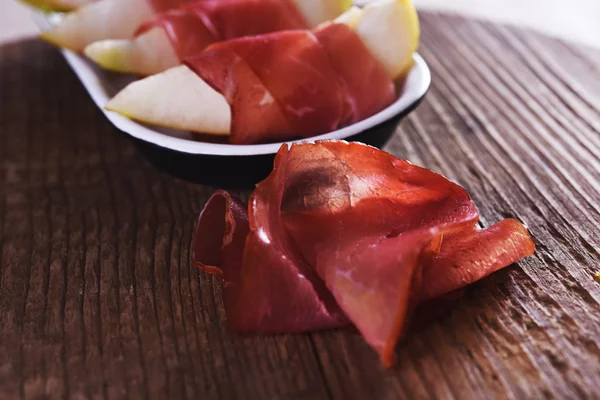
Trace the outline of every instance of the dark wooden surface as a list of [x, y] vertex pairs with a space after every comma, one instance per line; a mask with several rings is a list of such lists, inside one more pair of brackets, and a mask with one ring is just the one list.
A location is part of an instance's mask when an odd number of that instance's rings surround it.
[[387, 151], [445, 174], [465, 186], [477, 202], [486, 226], [510, 215], [526, 221], [538, 245], [537, 254], [473, 286], [451, 314], [408, 337], [398, 348], [399, 365], [389, 372], [382, 369], [375, 355], [355, 333], [340, 330], [310, 334], [241, 337], [226, 331], [218, 283], [188, 264], [188, 252], [194, 220], [214, 188], [189, 184], [159, 173], [144, 160], [125, 136], [115, 131], [94, 106], [57, 51], [33, 39], [0, 47], [0, 397], [4, 398], [143, 399], [261, 399], [536, 398], [600, 398], [600, 284], [592, 276], [600, 267], [600, 52], [529, 33], [451, 17], [422, 14], [422, 53], [433, 70], [433, 87], [422, 105], [400, 126]]

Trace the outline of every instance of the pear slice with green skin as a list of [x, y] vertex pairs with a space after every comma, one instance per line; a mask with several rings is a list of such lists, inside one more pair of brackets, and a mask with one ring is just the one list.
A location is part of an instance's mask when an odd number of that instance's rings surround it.
[[70, 11], [85, 5], [93, 2], [93, 0], [21, 0], [22, 2], [31, 6], [39, 9], [44, 12], [63, 12]]
[[352, 7], [352, 0], [292, 0], [298, 10], [308, 24], [309, 28], [313, 28], [326, 21], [332, 20], [347, 10]]
[[[152, 75], [163, 71], [167, 68], [180, 64], [179, 60], [164, 30], [155, 28], [130, 40], [105, 40], [93, 43], [87, 46], [84, 51], [85, 55], [102, 67], [112, 71], [136, 74], [144, 76]], [[294, 4], [311, 28], [339, 16], [351, 7], [351, 0], [294, 0]]]
[[131, 38], [138, 26], [153, 16], [154, 12], [146, 0], [100, 0], [79, 8], [73, 12], [65, 14], [64, 18], [49, 30], [40, 34], [40, 38], [57, 46], [70, 49], [74, 51], [82, 51], [88, 44], [105, 39], [126, 39]]
[[84, 54], [100, 66], [108, 70], [125, 73], [132, 73], [147, 76], [159, 73], [180, 64], [180, 60], [173, 47], [169, 39], [161, 27], [155, 27], [133, 40], [119, 39], [121, 40], [104, 40], [92, 43], [85, 48]]
[[183, 130], [187, 130], [191, 127], [201, 127], [202, 131], [217, 135], [228, 135], [230, 131], [231, 119], [230, 107], [224, 97], [201, 79], [186, 66], [181, 65], [156, 75], [131, 83], [107, 104], [106, 109], [116, 111], [125, 116], [152, 124]]
[[[230, 107], [223, 96], [214, 90], [186, 66], [178, 66], [164, 72], [132, 83], [110, 100], [106, 108], [136, 120], [165, 127], [200, 133], [226, 135], [230, 133], [231, 113]], [[412, 56], [418, 45], [418, 23], [406, 16], [417, 15], [412, 4], [409, 0], [379, 0], [367, 15], [368, 8], [358, 11], [351, 9], [345, 14], [337, 18], [337, 22], [346, 23], [355, 30], [365, 45], [373, 55], [385, 68], [390, 78], [394, 80], [405, 74], [412, 64]], [[372, 15], [378, 15], [380, 19], [378, 23], [374, 23]]]
[[345, 24], [351, 28], [355, 29], [359, 19], [362, 14], [362, 10], [359, 7], [353, 6], [352, 7], [339, 16], [332, 21], [335, 23], [341, 23]]
[[396, 79], [406, 73], [412, 66], [412, 54], [417, 50], [420, 36], [420, 30], [418, 16], [411, 0], [379, 0], [364, 7], [355, 29], [358, 35], [362, 38], [363, 42], [370, 50], [375, 58], [381, 62], [390, 77]]

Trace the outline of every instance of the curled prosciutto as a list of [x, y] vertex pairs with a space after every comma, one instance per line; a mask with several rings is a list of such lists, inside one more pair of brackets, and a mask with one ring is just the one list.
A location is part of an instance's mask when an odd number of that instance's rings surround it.
[[321, 141], [314, 143], [283, 145], [276, 156], [272, 174], [256, 186], [247, 206], [223, 191], [219, 191], [208, 201], [198, 220], [192, 250], [192, 260], [195, 265], [223, 280], [225, 308], [231, 328], [241, 332], [296, 332], [343, 326], [352, 323], [380, 356], [385, 366], [393, 365], [395, 346], [417, 305], [458, 290], [534, 252], [535, 247], [526, 227], [510, 218], [482, 231], [477, 225], [479, 216], [475, 205], [464, 189], [440, 175], [363, 144], [338, 141]]

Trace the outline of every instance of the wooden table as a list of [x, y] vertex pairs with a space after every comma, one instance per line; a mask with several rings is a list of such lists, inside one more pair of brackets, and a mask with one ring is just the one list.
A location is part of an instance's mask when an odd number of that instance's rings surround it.
[[535, 255], [476, 284], [449, 315], [419, 331], [411, 333], [398, 348], [399, 365], [388, 372], [358, 335], [344, 330], [292, 335], [240, 337], [226, 330], [219, 283], [189, 264], [188, 254], [194, 220], [214, 188], [189, 184], [158, 172], [143, 159], [126, 136], [113, 129], [89, 99], [56, 50], [33, 39], [0, 47], [0, 392], [3, 398], [62, 398], [235, 399], [514, 398], [600, 398], [600, 284], [593, 279], [600, 257], [600, 52], [521, 31], [424, 12], [421, 53], [433, 69], [433, 87], [423, 103], [399, 128], [387, 151], [440, 172], [462, 184], [477, 202], [486, 226], [508, 216], [526, 221], [539, 247]]

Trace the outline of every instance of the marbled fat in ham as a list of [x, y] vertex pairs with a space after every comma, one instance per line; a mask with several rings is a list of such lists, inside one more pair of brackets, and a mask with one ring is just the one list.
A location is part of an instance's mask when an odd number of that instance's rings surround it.
[[164, 30], [180, 59], [198, 54], [211, 43], [242, 37], [290, 29], [306, 29], [307, 25], [303, 18], [290, 0], [202, 0], [192, 2], [159, 14], [153, 19], [147, 22], [138, 28], [136, 35], [140, 35], [155, 27], [160, 27]]
[[366, 145], [334, 141], [311, 144], [283, 145], [277, 155], [272, 174], [257, 186], [251, 197], [247, 208], [224, 192], [218, 192], [208, 203], [197, 224], [192, 259], [199, 267], [225, 280], [224, 296], [226, 311], [232, 327], [241, 332], [294, 332], [341, 326], [351, 321], [388, 367], [394, 360], [394, 348], [417, 305], [448, 295], [534, 252], [535, 246], [524, 226], [511, 218], [486, 229], [477, 228], [478, 213], [473, 202], [462, 188], [441, 176]]

